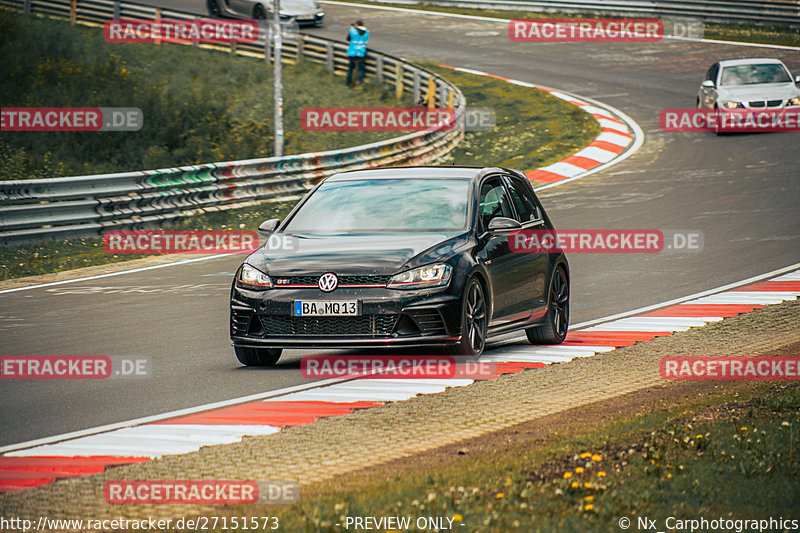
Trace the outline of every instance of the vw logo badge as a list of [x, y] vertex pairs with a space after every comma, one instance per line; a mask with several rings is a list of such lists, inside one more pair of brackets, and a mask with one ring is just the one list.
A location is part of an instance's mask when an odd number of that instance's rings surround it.
[[337, 276], [333, 273], [324, 273], [320, 278], [318, 282], [319, 287], [321, 291], [326, 292], [330, 292], [336, 289], [338, 285], [338, 280]]

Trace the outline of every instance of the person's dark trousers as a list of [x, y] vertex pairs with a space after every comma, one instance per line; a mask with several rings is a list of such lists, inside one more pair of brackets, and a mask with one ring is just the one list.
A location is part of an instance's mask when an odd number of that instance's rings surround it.
[[349, 87], [352, 81], [354, 69], [358, 69], [358, 84], [363, 83], [365, 76], [365, 70], [366, 64], [365, 57], [349, 57], [348, 71], [346, 77], [346, 83]]

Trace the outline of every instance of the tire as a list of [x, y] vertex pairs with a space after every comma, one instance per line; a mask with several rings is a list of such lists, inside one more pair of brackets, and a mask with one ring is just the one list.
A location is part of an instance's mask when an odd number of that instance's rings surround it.
[[550, 285], [550, 305], [543, 324], [539, 326], [526, 329], [526, 335], [530, 343], [535, 345], [548, 344], [559, 344], [563, 342], [567, 335], [569, 320], [569, 283], [563, 267], [559, 266], [554, 273]]
[[461, 340], [452, 350], [456, 355], [479, 357], [484, 351], [488, 326], [488, 312], [485, 293], [482, 285], [477, 278], [473, 277], [468, 282], [462, 299]]
[[267, 17], [267, 12], [262, 4], [257, 4], [253, 9], [253, 19], [258, 20], [265, 20]]
[[206, 0], [207, 10], [210, 16], [216, 18], [222, 18], [222, 12], [220, 4], [220, 0]]
[[258, 348], [243, 346], [234, 346], [235, 355], [241, 364], [248, 366], [261, 366], [259, 367], [273, 366], [277, 363], [283, 350], [279, 348]]

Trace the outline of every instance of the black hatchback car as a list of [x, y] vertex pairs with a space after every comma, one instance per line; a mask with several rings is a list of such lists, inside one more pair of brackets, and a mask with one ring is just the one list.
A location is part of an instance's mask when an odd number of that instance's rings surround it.
[[566, 337], [569, 313], [569, 266], [563, 253], [514, 253], [510, 248], [509, 237], [519, 230], [550, 230], [554, 229], [525, 175], [517, 171], [499, 168], [449, 167], [403, 167], [344, 172], [323, 180], [298, 203], [282, 223], [277, 219], [265, 221], [258, 230], [269, 237], [267, 243], [247, 258], [236, 273], [231, 292], [230, 333], [238, 360], [245, 365], [263, 366], [276, 364], [283, 348], [339, 348], [439, 346], [459, 354], [480, 356], [489, 336], [524, 328], [532, 344], [558, 344]]

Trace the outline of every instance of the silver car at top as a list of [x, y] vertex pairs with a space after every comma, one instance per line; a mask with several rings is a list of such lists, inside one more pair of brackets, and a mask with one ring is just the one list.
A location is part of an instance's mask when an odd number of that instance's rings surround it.
[[[253, 19], [260, 20], [272, 17], [274, 2], [270, 0], [206, 0], [208, 12], [212, 17], [226, 17], [242, 19]], [[315, 0], [280, 0], [280, 18], [283, 25], [293, 25], [304, 26], [313, 25], [318, 26], [322, 25], [325, 14], [319, 3]]]
[[800, 106], [800, 75], [793, 79], [787, 67], [779, 59], [755, 58], [728, 60], [716, 62], [709, 68], [699, 89], [696, 102], [699, 109], [717, 109], [724, 110], [747, 109], [764, 109], [781, 110], [789, 107]]

